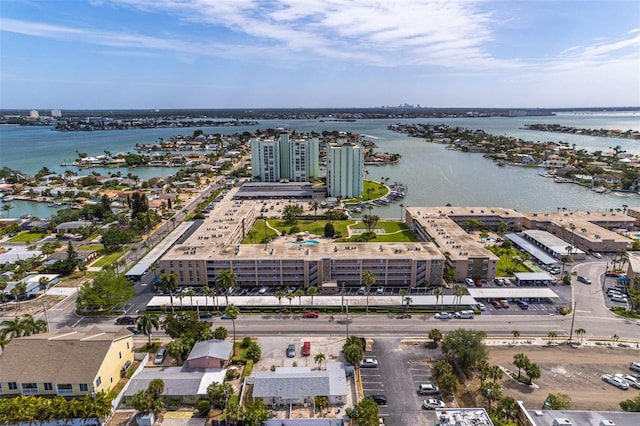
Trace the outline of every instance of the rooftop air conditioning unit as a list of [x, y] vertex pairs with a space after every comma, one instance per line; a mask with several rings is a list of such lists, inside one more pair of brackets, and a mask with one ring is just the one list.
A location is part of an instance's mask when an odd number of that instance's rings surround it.
[[567, 418], [555, 418], [553, 421], [552, 426], [572, 426], [572, 425], [571, 421]]

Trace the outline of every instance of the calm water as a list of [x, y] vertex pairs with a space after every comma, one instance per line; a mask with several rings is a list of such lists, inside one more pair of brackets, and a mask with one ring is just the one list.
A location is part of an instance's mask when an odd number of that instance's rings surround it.
[[[539, 169], [512, 167], [498, 167], [480, 155], [447, 150], [444, 145], [436, 145], [388, 131], [386, 125], [398, 122], [440, 123], [482, 130], [492, 134], [514, 136], [533, 141], [563, 141], [591, 151], [599, 150], [606, 151], [611, 147], [618, 145], [628, 152], [640, 155], [640, 141], [537, 132], [524, 130], [524, 124], [543, 123], [556, 123], [580, 128], [633, 129], [640, 130], [640, 113], [632, 114], [599, 113], [589, 114], [564, 113], [553, 117], [425, 119], [409, 120], [359, 120], [355, 122], [320, 122], [316, 120], [296, 120], [290, 121], [264, 120], [257, 126], [246, 127], [202, 128], [207, 133], [229, 134], [268, 128], [285, 127], [301, 132], [333, 130], [364, 134], [375, 140], [379, 151], [400, 153], [403, 157], [399, 164], [380, 167], [368, 167], [370, 179], [378, 180], [383, 177], [390, 177], [389, 182], [399, 181], [408, 185], [409, 191], [403, 202], [406, 206], [439, 206], [447, 204], [466, 206], [494, 206], [515, 208], [520, 211], [554, 211], [562, 207], [573, 210], [607, 210], [624, 206], [640, 206], [640, 196], [633, 194], [598, 194], [576, 185], [555, 183], [538, 175]], [[74, 161], [77, 151], [99, 156], [106, 150], [112, 152], [134, 152], [135, 144], [151, 143], [161, 138], [167, 139], [177, 134], [190, 134], [196, 129], [155, 129], [96, 132], [56, 132], [47, 127], [6, 127], [0, 127], [0, 167], [8, 167], [34, 174], [45, 165], [54, 171], [61, 172], [70, 169], [86, 175], [94, 171], [104, 174], [120, 170], [123, 176], [130, 172], [145, 179], [155, 176], [165, 176], [175, 173], [175, 169], [164, 168], [104, 169], [79, 170], [73, 167], [60, 167], [61, 163]], [[40, 217], [48, 217], [56, 210], [43, 204], [13, 201], [10, 216], [14, 217], [27, 213]], [[400, 217], [401, 209], [398, 204], [373, 209], [375, 213], [383, 217]]]

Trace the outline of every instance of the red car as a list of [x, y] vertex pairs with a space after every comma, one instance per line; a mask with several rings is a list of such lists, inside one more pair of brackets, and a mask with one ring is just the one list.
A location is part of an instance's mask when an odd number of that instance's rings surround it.
[[318, 318], [319, 316], [319, 314], [317, 312], [313, 311], [308, 311], [310, 312], [306, 312], [301, 316], [304, 318]]
[[311, 352], [311, 346], [310, 342], [306, 341], [307, 342], [304, 342], [302, 347], [301, 352], [303, 356], [309, 356]]
[[498, 301], [492, 301], [491, 303], [494, 309], [501, 309], [503, 307], [502, 304]]

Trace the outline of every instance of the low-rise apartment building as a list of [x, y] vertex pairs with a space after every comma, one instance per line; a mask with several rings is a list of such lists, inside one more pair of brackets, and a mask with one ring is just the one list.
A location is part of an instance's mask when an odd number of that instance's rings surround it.
[[81, 397], [94, 393], [111, 391], [121, 379], [121, 375], [130, 367], [134, 359], [132, 334], [124, 328], [117, 332], [106, 332], [98, 328], [93, 328], [85, 332], [80, 332], [67, 327], [55, 332], [39, 334], [13, 339], [8, 343], [0, 355], [0, 397], [15, 397], [19, 395]]

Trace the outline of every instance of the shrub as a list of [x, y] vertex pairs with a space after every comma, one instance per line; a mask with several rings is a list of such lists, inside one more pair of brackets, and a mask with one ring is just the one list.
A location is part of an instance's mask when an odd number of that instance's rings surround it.
[[237, 375], [236, 370], [234, 369], [227, 369], [226, 375], [225, 376], [225, 380], [229, 381], [232, 380], [236, 379]]
[[196, 408], [198, 410], [199, 414], [205, 414], [209, 411], [210, 407], [210, 401], [203, 399], [201, 399], [197, 401]]
[[251, 343], [249, 347], [246, 352], [246, 356], [248, 360], [247, 362], [251, 362], [251, 361], [255, 362], [259, 361], [259, 360], [261, 356], [261, 350], [260, 346], [255, 343]]
[[240, 346], [243, 348], [248, 348], [252, 343], [252, 341], [250, 337], [248, 336], [246, 337], [244, 337], [242, 341]]

